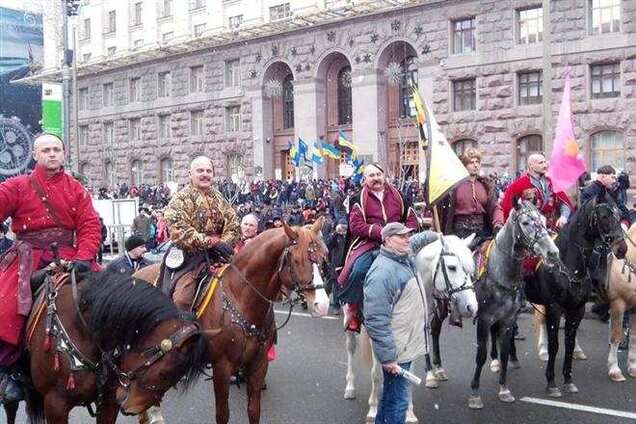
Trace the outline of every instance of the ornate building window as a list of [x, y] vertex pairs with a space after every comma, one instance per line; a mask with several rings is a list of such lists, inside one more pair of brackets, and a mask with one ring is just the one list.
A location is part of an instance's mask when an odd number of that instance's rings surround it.
[[622, 133], [614, 131], [603, 131], [595, 133], [591, 137], [591, 170], [595, 170], [604, 165], [610, 165], [618, 169], [625, 169], [625, 150], [624, 137]]
[[412, 84], [417, 84], [418, 78], [418, 72], [414, 62], [414, 57], [408, 57], [402, 61], [401, 66], [402, 72], [402, 76], [400, 80], [400, 102], [399, 106], [400, 110], [400, 118], [408, 118], [416, 116], [416, 111], [411, 88]]
[[589, 0], [591, 9], [591, 34], [600, 34], [618, 32], [620, 31], [621, 9], [621, 0]]
[[542, 86], [543, 82], [542, 75], [542, 71], [535, 71], [531, 72], [518, 73], [518, 88], [519, 94], [518, 99], [519, 105], [539, 104], [543, 101], [542, 94]]
[[476, 19], [473, 17], [467, 19], [457, 20], [452, 22], [452, 50], [453, 54], [464, 54], [474, 52], [476, 49]]
[[287, 129], [294, 128], [294, 94], [293, 75], [289, 74], [284, 80], [282, 86], [283, 108], [283, 129]]
[[143, 165], [141, 160], [134, 160], [131, 165], [132, 184], [139, 186], [143, 184]]
[[543, 140], [541, 135], [529, 135], [521, 138], [517, 141], [517, 171], [525, 171], [527, 168], [527, 160], [530, 155], [537, 153], [543, 153]]
[[160, 160], [160, 182], [163, 183], [174, 181], [174, 175], [173, 162], [171, 158], [167, 157]]
[[591, 75], [591, 98], [598, 98], [619, 97], [621, 92], [621, 78], [620, 63], [610, 63], [608, 64], [602, 64], [592, 65], [590, 69]]
[[476, 109], [476, 79], [466, 79], [464, 80], [457, 80], [452, 82], [453, 100], [453, 111], [467, 111]]
[[338, 116], [338, 124], [341, 125], [352, 124], [352, 111], [351, 68], [350, 66], [345, 66], [338, 72], [337, 81], [337, 94]]

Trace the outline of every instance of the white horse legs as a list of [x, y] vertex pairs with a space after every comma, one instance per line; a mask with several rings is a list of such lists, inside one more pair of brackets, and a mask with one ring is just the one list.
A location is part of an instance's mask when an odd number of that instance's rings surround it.
[[356, 333], [348, 332], [345, 332], [346, 336], [347, 363], [346, 384], [344, 396], [345, 399], [355, 399], [355, 377], [353, 369], [354, 357], [357, 345]]
[[635, 329], [636, 325], [634, 317], [632, 317], [631, 331], [629, 339], [628, 367], [628, 372], [630, 376], [636, 378], [636, 331]]
[[369, 409], [366, 417], [366, 421], [370, 423], [375, 421], [375, 417], [376, 418], [379, 400], [379, 392], [382, 385], [382, 366], [376, 359], [373, 355], [373, 362], [371, 370], [371, 381], [372, 385], [371, 390], [368, 401]]

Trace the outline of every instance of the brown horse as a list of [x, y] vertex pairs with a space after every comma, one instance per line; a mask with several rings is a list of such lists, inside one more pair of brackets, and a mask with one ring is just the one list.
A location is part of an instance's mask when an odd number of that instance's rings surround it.
[[145, 282], [119, 275], [99, 274], [91, 276], [89, 280], [76, 285], [72, 276], [72, 284], [64, 284], [70, 279], [64, 274], [58, 273], [53, 276], [48, 276], [45, 289], [38, 299], [43, 299], [44, 305], [39, 309], [37, 300], [27, 330], [27, 346], [30, 375], [33, 387], [27, 391], [27, 410], [32, 422], [67, 423], [70, 411], [75, 406], [96, 404], [97, 424], [114, 423], [120, 409], [123, 414], [138, 414], [161, 401], [164, 393], [184, 377], [186, 385], [194, 380], [204, 367], [207, 343], [193, 318], [184, 317], [167, 297]]
[[[611, 328], [610, 351], [608, 357], [608, 374], [611, 380], [618, 382], [626, 381], [618, 364], [618, 347], [623, 336], [623, 316], [626, 311], [632, 310], [636, 305], [636, 223], [628, 229], [628, 249], [624, 259], [620, 260], [610, 255], [611, 261], [608, 274], [607, 295], [610, 306]], [[636, 320], [632, 317], [631, 321], [630, 338], [628, 358], [628, 374], [636, 379]]]
[[[199, 321], [203, 329], [223, 329], [219, 335], [210, 339], [208, 346], [209, 360], [212, 364], [216, 412], [216, 423], [228, 424], [230, 412], [228, 405], [230, 378], [239, 369], [243, 369], [247, 380], [248, 408], [249, 424], [257, 424], [260, 420], [260, 397], [268, 366], [266, 355], [267, 348], [273, 343], [276, 332], [273, 304], [283, 295], [294, 299], [298, 295], [305, 298], [314, 309], [320, 307], [316, 301], [315, 269], [326, 258], [327, 250], [321, 238], [322, 219], [318, 219], [310, 228], [292, 227], [285, 225], [281, 228], [265, 231], [250, 242], [233, 259], [224, 273], [208, 307], [200, 313]], [[152, 266], [134, 275], [152, 282], [157, 279], [159, 266]]]

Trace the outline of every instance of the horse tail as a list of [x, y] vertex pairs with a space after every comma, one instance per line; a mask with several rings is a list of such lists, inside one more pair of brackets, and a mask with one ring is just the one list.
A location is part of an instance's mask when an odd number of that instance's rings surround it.
[[34, 387], [30, 387], [25, 390], [26, 400], [26, 412], [29, 418], [29, 424], [45, 424], [44, 398]]
[[363, 330], [359, 337], [359, 350], [362, 361], [363, 364], [370, 368], [372, 367], [373, 361], [373, 354], [370, 337], [367, 332]]

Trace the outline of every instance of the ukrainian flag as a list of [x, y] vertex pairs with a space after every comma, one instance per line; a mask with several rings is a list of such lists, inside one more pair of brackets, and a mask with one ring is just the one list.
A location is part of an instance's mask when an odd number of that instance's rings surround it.
[[339, 130], [338, 143], [340, 146], [345, 147], [351, 150], [351, 157], [356, 159], [357, 155], [357, 146], [356, 146], [346, 138], [346, 135], [341, 131], [343, 130]]
[[312, 161], [317, 164], [320, 165], [324, 163], [324, 158], [322, 152], [322, 148], [319, 142], [315, 141], [313, 148], [312, 157]]
[[290, 158], [295, 167], [299, 167], [300, 163], [300, 153], [296, 147], [296, 146], [290, 144], [289, 153]]
[[322, 150], [323, 156], [325, 156], [334, 159], [341, 159], [341, 153], [337, 146], [327, 143], [323, 143], [322, 146]]

